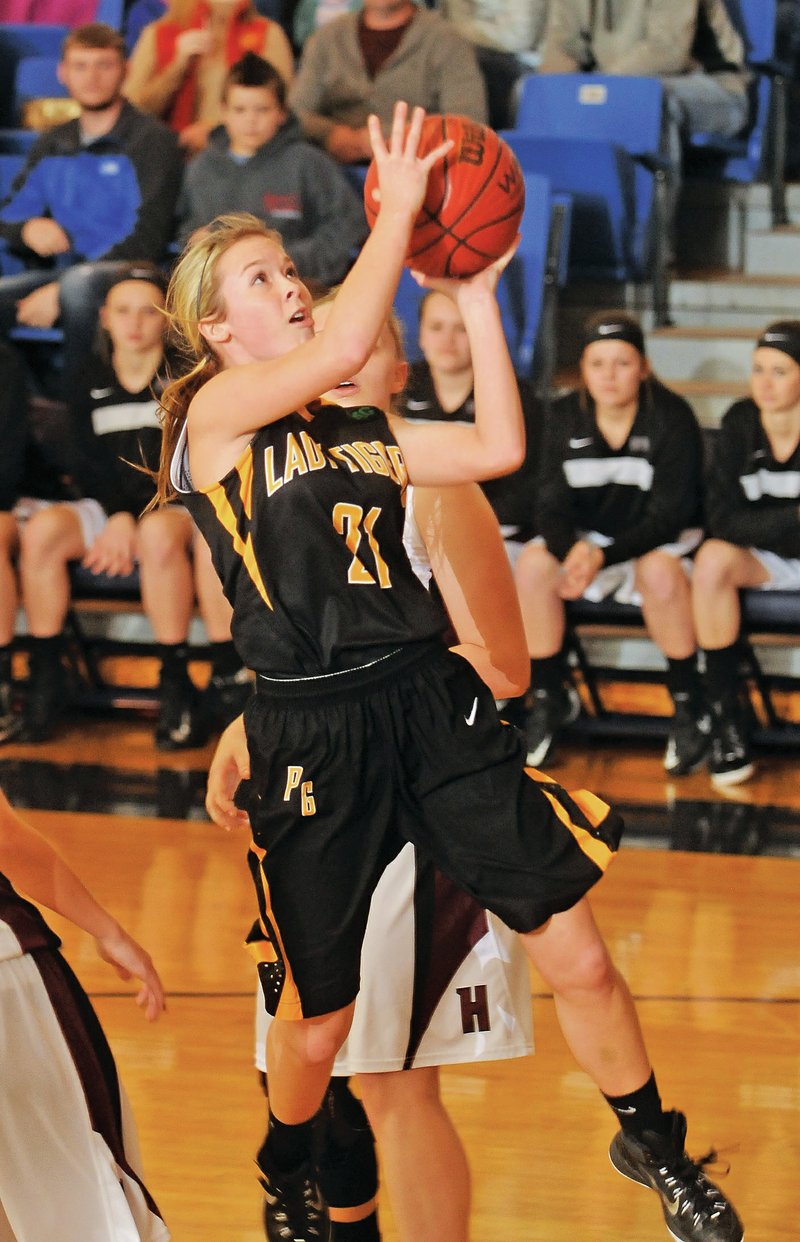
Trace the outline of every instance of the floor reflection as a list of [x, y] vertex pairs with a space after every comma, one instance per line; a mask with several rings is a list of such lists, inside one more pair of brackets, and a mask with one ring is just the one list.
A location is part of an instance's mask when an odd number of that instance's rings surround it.
[[[204, 807], [205, 777], [204, 770], [178, 770], [134, 771], [97, 764], [63, 764], [34, 760], [0, 760], [0, 783], [14, 805], [21, 809], [58, 810], [189, 820], [207, 820]], [[626, 823], [625, 846], [636, 848], [653, 848], [705, 853], [772, 856], [800, 858], [800, 812], [789, 808], [730, 801], [677, 800], [667, 803], [617, 803]]]

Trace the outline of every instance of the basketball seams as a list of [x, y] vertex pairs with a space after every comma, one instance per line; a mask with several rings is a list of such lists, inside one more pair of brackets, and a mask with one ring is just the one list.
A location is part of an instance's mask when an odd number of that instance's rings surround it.
[[[515, 156], [495, 132], [464, 117], [437, 114], [426, 119], [420, 153], [428, 151], [449, 137], [454, 139], [454, 147], [431, 173], [427, 195], [412, 231], [405, 264], [432, 276], [467, 277], [486, 267], [500, 257], [511, 243], [517, 231], [524, 201], [524, 184]], [[371, 166], [365, 186], [365, 210], [371, 228], [379, 211], [366, 196], [375, 183], [375, 169]]]

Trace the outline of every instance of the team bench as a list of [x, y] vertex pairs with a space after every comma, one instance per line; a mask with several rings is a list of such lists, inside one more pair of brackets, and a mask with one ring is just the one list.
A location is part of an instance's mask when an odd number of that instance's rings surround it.
[[[609, 600], [596, 603], [580, 600], [568, 603], [565, 646], [575, 679], [582, 687], [583, 712], [572, 727], [573, 732], [609, 737], [665, 737], [670, 716], [618, 709], [609, 703], [611, 683], [663, 683], [665, 662], [645, 634], [642, 613], [638, 607]], [[800, 591], [742, 591], [742, 669], [750, 694], [754, 742], [770, 746], [800, 747]]]

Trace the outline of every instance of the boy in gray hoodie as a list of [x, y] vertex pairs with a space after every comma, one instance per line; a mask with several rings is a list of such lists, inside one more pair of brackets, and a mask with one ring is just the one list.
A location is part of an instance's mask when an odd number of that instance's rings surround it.
[[285, 82], [277, 70], [264, 59], [248, 51], [228, 72], [223, 93], [223, 123], [210, 137], [209, 146], [187, 166], [179, 209], [180, 235], [183, 240], [220, 214], [232, 211], [250, 211], [280, 233], [284, 245], [302, 277], [333, 285], [341, 281], [367, 232], [364, 209], [343, 172], [325, 152], [305, 141], [296, 118], [286, 108]]

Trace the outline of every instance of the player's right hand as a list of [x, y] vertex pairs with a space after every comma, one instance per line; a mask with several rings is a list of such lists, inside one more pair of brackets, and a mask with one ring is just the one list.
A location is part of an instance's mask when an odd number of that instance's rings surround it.
[[243, 718], [240, 714], [221, 734], [208, 774], [206, 801], [206, 810], [214, 823], [227, 830], [249, 827], [249, 816], [235, 805], [234, 796], [240, 783], [250, 778], [250, 760]]
[[165, 1010], [165, 1001], [162, 983], [149, 955], [123, 928], [118, 927], [115, 931], [105, 936], [96, 938], [95, 943], [100, 957], [115, 969], [121, 979], [137, 978], [141, 983], [135, 1001], [143, 1010], [149, 1022], [154, 1020]]

